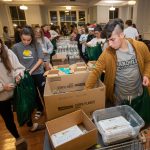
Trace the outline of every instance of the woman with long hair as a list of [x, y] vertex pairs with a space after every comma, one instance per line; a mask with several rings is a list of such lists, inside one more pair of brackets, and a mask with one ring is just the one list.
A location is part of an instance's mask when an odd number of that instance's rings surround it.
[[[12, 49], [18, 58], [20, 62], [29, 72], [29, 73], [32, 77], [36, 87], [36, 99], [35, 99], [37, 107], [37, 111], [35, 114], [35, 119], [39, 119], [42, 114], [44, 109], [41, 99], [43, 100], [44, 89], [45, 83], [45, 79], [43, 76], [44, 71], [43, 64], [43, 56], [42, 49], [39, 43], [36, 41], [33, 29], [29, 26], [25, 26], [22, 30], [20, 34], [21, 36], [21, 42], [18, 43], [14, 45]], [[38, 129], [40, 129], [38, 123], [34, 123], [33, 125], [31, 119], [27, 125], [32, 127], [30, 131], [35, 131]], [[41, 98], [40, 99], [39, 92], [41, 96]]]
[[47, 72], [48, 69], [49, 71], [51, 67], [50, 66], [50, 54], [52, 54], [53, 50], [53, 46], [51, 42], [48, 38], [44, 36], [42, 29], [40, 27], [36, 27], [34, 30], [35, 36], [36, 39], [39, 44], [41, 45], [44, 57], [44, 67]]
[[15, 87], [15, 83], [20, 81], [20, 75], [24, 76], [23, 75], [23, 73], [25, 69], [19, 62], [18, 59], [15, 54], [4, 45], [1, 39], [0, 40], [0, 71], [1, 69], [0, 78], [0, 114], [2, 117], [5, 123], [6, 127], [16, 140], [16, 148], [20, 147], [24, 142], [25, 144], [25, 139], [21, 137], [20, 136], [18, 132], [15, 124], [14, 119], [13, 113], [11, 107], [11, 102], [13, 98], [13, 95]]

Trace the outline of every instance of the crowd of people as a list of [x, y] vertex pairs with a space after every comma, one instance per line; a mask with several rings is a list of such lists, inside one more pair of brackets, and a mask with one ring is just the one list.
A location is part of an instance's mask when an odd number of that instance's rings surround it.
[[[150, 54], [146, 45], [142, 42], [138, 41], [139, 37], [139, 34], [136, 28], [132, 26], [132, 20], [126, 20], [127, 29], [124, 29], [124, 22], [120, 19], [115, 19], [108, 22], [103, 29], [100, 25], [94, 24], [78, 27], [74, 24], [70, 33], [66, 26], [63, 26], [62, 31], [58, 27], [47, 25], [37, 26], [33, 28], [29, 26], [22, 27], [18, 26], [15, 32], [14, 41], [13, 43], [8, 33], [8, 27], [4, 26], [4, 43], [0, 39], [0, 69], [2, 70], [0, 76], [0, 113], [5, 123], [7, 128], [16, 139], [16, 146], [21, 144], [26, 141], [19, 134], [15, 124], [11, 107], [11, 103], [13, 96], [13, 92], [17, 83], [18, 83], [25, 70], [29, 71], [36, 87], [36, 102], [37, 106], [34, 118], [35, 120], [39, 119], [44, 112], [44, 102], [43, 98], [45, 82], [44, 71], [50, 70], [52, 66], [52, 56], [56, 48], [56, 43], [60, 36], [70, 36], [70, 40], [77, 41], [80, 56], [86, 64], [89, 60], [89, 59], [86, 53], [88, 47], [93, 47], [100, 43], [103, 52], [99, 57], [97, 61], [96, 66], [86, 82], [86, 89], [93, 88], [97, 80], [105, 69], [105, 75], [104, 82], [106, 86], [106, 105], [108, 106], [120, 105], [124, 99], [131, 100], [143, 94], [143, 86], [149, 87], [150, 83]], [[43, 124], [39, 124], [33, 121], [32, 117], [27, 123], [30, 128], [31, 133], [44, 128]]]

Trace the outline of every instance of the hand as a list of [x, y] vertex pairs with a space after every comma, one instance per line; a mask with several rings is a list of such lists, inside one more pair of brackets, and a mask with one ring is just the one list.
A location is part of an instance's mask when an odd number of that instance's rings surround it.
[[21, 79], [21, 73], [20, 73], [16, 76], [15, 80], [18, 85]]
[[150, 82], [148, 77], [144, 76], [143, 79], [143, 86], [149, 86]]
[[30, 69], [29, 74], [32, 75], [32, 70], [31, 71]]
[[10, 91], [14, 89], [15, 88], [15, 84], [13, 83], [9, 83], [4, 85], [3, 86], [4, 90], [6, 91]]
[[43, 54], [48, 54], [48, 52], [44, 50], [43, 49]]

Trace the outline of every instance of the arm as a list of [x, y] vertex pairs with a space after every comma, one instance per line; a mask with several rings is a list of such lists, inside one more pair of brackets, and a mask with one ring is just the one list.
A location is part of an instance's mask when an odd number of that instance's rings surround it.
[[86, 42], [87, 41], [83, 40], [83, 36], [81, 35], [79, 40], [80, 44], [82, 44]]
[[14, 70], [14, 76], [15, 78], [19, 75], [23, 76], [24, 74], [25, 67], [22, 65], [20, 63], [16, 55], [10, 50], [9, 51], [8, 49], [9, 53], [11, 59], [10, 59], [12, 66]]
[[143, 60], [144, 58], [144, 71], [143, 76], [147, 76], [150, 80], [150, 53], [147, 46], [143, 43], [142, 42], [141, 49], [143, 49], [144, 53]]
[[43, 60], [42, 59], [38, 59], [38, 61], [37, 62], [29, 72], [30, 76], [37, 68], [41, 67], [40, 66], [43, 62]]
[[103, 71], [104, 69], [105, 71], [105, 67], [106, 63], [105, 64], [106, 56], [106, 52], [103, 52], [99, 58], [96, 63], [96, 66], [90, 74], [86, 82], [85, 88], [88, 89], [90, 89], [94, 87], [99, 77]]
[[50, 54], [52, 54], [53, 50], [53, 45], [50, 40], [49, 40], [46, 38], [45, 37], [46, 42], [47, 52]]
[[38, 42], [36, 46], [37, 48], [36, 52], [37, 52], [38, 61], [36, 63], [29, 72], [30, 74], [30, 75], [43, 64], [43, 60], [44, 56], [43, 55], [42, 48]]
[[57, 37], [59, 36], [57, 32], [53, 30], [50, 30], [51, 37], [51, 41], [52, 40]]
[[143, 81], [143, 85], [145, 86], [149, 86], [150, 84], [150, 53], [147, 46], [143, 43], [142, 42], [142, 47], [140, 48], [143, 48], [144, 54], [144, 58], [143, 56], [144, 60], [144, 66]]
[[92, 40], [86, 43], [86, 46], [91, 47], [93, 43], [93, 38]]

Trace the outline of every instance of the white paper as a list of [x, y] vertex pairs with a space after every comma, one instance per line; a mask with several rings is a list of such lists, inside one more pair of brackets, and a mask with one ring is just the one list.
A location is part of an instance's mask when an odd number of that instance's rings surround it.
[[83, 133], [80, 128], [76, 125], [74, 126], [73, 126], [69, 128], [59, 132], [52, 135], [51, 137], [54, 147], [56, 147], [73, 139], [79, 136], [83, 135]]
[[129, 122], [123, 117], [121, 116], [113, 118], [110, 119], [102, 120], [98, 122], [100, 129], [102, 132], [102, 133], [105, 137], [105, 138], [109, 139], [113, 138], [117, 138], [117, 137], [121, 136], [122, 138], [127, 137], [132, 135], [132, 129], [133, 129]]

